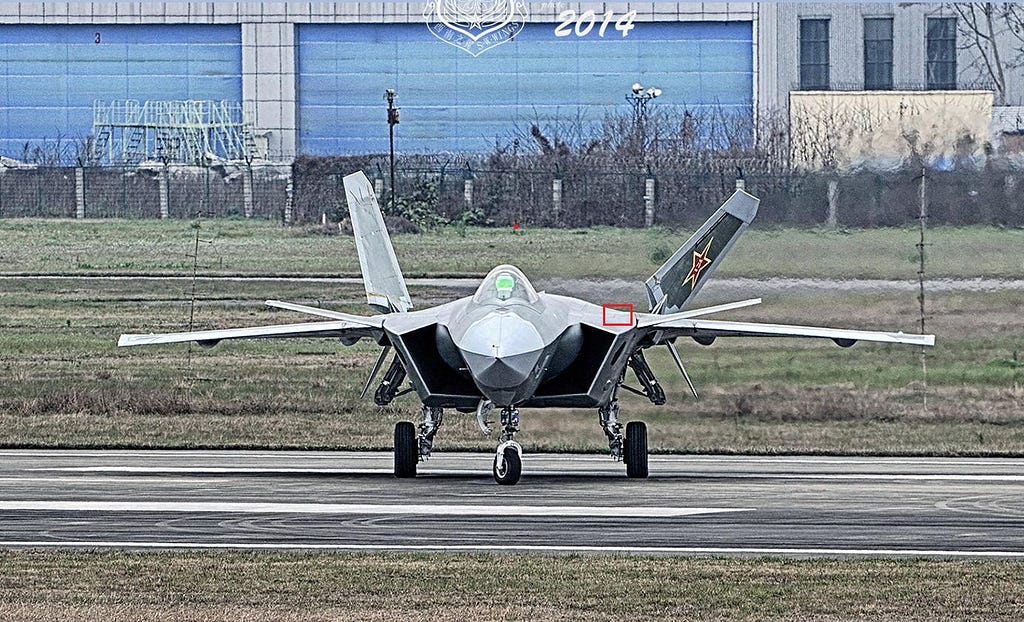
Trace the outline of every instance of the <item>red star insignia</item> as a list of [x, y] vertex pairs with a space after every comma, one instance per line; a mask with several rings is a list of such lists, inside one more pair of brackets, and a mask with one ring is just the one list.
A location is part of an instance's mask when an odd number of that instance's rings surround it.
[[682, 286], [688, 283], [691, 283], [691, 289], [696, 286], [698, 280], [702, 272], [711, 263], [711, 259], [708, 257], [713, 238], [712, 236], [708, 241], [704, 249], [701, 253], [694, 251], [692, 267], [690, 271], [682, 282]]

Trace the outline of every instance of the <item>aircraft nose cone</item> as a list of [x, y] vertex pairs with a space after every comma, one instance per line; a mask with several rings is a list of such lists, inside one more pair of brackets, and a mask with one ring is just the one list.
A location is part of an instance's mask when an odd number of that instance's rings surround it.
[[468, 328], [459, 345], [474, 380], [484, 389], [514, 389], [525, 383], [529, 379], [537, 364], [544, 348], [543, 340], [535, 327], [518, 316], [510, 313], [488, 315]]

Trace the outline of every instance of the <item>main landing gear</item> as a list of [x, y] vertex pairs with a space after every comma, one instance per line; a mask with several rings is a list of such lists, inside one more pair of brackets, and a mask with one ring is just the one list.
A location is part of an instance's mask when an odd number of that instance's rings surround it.
[[[610, 454], [615, 460], [625, 462], [627, 478], [648, 478], [648, 445], [646, 424], [641, 421], [629, 422], [625, 427], [618, 421], [619, 407], [617, 398], [614, 394], [612, 399], [598, 410], [600, 423], [608, 439]], [[411, 478], [416, 476], [418, 461], [429, 459], [435, 436], [442, 423], [444, 409], [438, 407], [422, 406], [423, 419], [418, 427], [410, 422], [398, 422], [395, 428], [394, 463], [394, 476], [400, 478]], [[495, 481], [500, 485], [514, 485], [520, 481], [522, 474], [522, 448], [514, 437], [519, 430], [520, 414], [517, 408], [508, 406], [501, 409], [500, 421], [502, 432], [495, 454], [492, 471]], [[488, 401], [483, 401], [478, 408], [477, 418], [481, 431], [486, 435], [493, 433], [486, 416], [495, 407]]]
[[641, 421], [629, 422], [625, 427], [625, 435], [622, 434], [622, 424], [618, 421], [619, 407], [618, 401], [614, 396], [609, 403], [599, 408], [599, 420], [608, 440], [610, 456], [617, 461], [621, 460], [625, 463], [627, 476], [631, 478], [648, 478], [648, 453], [646, 424]]
[[416, 476], [417, 463], [421, 460], [426, 460], [431, 454], [434, 437], [442, 424], [443, 414], [443, 408], [423, 405], [422, 410], [423, 421], [419, 425], [419, 433], [412, 422], [400, 422], [396, 424], [395, 431], [394, 458], [394, 475], [398, 478], [412, 478]]

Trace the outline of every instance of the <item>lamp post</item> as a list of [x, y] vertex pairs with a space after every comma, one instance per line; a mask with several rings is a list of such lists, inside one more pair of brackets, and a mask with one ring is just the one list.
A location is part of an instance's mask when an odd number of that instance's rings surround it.
[[639, 82], [635, 82], [626, 98], [633, 106], [633, 130], [639, 167], [644, 175], [644, 227], [651, 227], [654, 221], [654, 202], [655, 182], [648, 164], [646, 150], [647, 145], [646, 108], [649, 101], [660, 96], [662, 92], [660, 88], [652, 87], [645, 89]]
[[639, 82], [635, 82], [631, 88], [631, 92], [626, 95], [626, 100], [632, 104], [633, 108], [633, 121], [635, 138], [638, 142], [639, 149], [641, 156], [645, 155], [646, 107], [649, 101], [660, 96], [662, 92], [661, 88], [653, 87], [645, 89]]
[[399, 124], [399, 115], [400, 109], [394, 106], [396, 95], [394, 89], [386, 89], [385, 94], [385, 99], [388, 105], [387, 111], [387, 119], [389, 127], [389, 156], [390, 178], [390, 210], [392, 214], [396, 214], [395, 170], [394, 131], [395, 125]]

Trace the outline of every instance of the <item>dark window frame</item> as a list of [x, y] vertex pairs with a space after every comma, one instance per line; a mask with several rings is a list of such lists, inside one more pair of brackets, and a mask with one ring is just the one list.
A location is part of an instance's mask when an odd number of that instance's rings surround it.
[[926, 85], [929, 90], [957, 90], [957, 53], [956, 44], [957, 26], [955, 17], [927, 17], [925, 30], [926, 60], [925, 73]]
[[864, 90], [892, 90], [894, 86], [893, 81], [893, 16], [878, 16], [863, 18], [864, 70]]
[[830, 18], [800, 18], [799, 31], [799, 90], [830, 90]]

